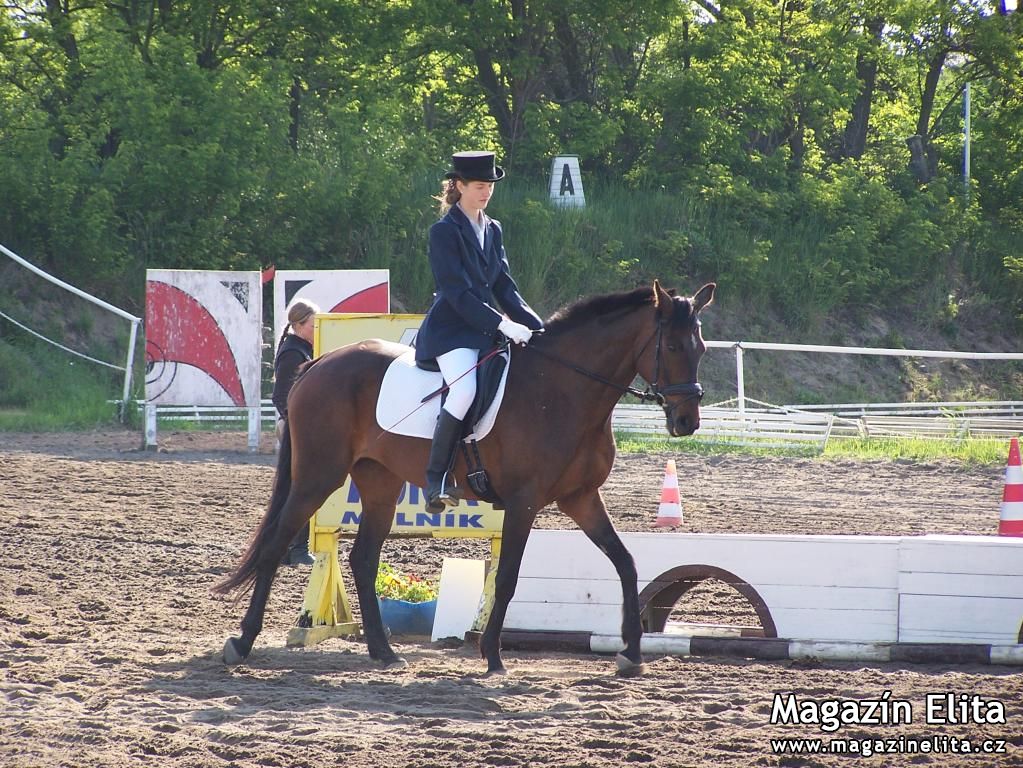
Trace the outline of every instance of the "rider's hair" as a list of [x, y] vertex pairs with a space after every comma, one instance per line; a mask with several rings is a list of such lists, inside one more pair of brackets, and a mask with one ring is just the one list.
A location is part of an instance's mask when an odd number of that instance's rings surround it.
[[319, 307], [313, 302], [305, 299], [297, 298], [292, 301], [287, 310], [287, 316], [288, 322], [285, 326], [278, 342], [278, 349], [294, 326], [300, 324], [306, 320], [311, 316], [320, 312]]
[[458, 189], [457, 184], [458, 178], [446, 179], [442, 184], [442, 189], [441, 193], [433, 198], [439, 202], [439, 211], [441, 216], [445, 215], [451, 207], [455, 205], [460, 200], [461, 194]]

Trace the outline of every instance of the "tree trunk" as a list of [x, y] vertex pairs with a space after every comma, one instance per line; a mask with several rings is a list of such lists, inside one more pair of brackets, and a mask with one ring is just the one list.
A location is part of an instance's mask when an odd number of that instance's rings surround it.
[[589, 85], [583, 65], [575, 33], [566, 12], [562, 8], [554, 14], [553, 23], [562, 65], [565, 73], [565, 82], [559, 98], [562, 102], [577, 101], [581, 100], [587, 103], [592, 103]]
[[926, 183], [935, 177], [937, 170], [937, 155], [930, 141], [930, 128], [936, 92], [943, 66], [948, 54], [947, 50], [936, 51], [929, 64], [921, 100], [920, 112], [917, 123], [917, 134], [906, 140], [911, 155], [910, 168], [920, 183]]
[[289, 93], [289, 111], [290, 115], [289, 134], [289, 143], [293, 152], [297, 152], [300, 133], [301, 101], [302, 92], [301, 83], [296, 76], [293, 80]]
[[877, 56], [885, 23], [883, 18], [873, 18], [866, 22], [865, 29], [869, 36], [870, 50], [861, 48], [857, 55], [856, 68], [857, 78], [860, 84], [860, 89], [853, 104], [851, 117], [844, 130], [840, 155], [843, 157], [860, 159], [864, 153], [869, 127], [873, 93], [875, 87], [878, 68]]
[[508, 97], [503, 88], [494, 66], [493, 60], [488, 51], [481, 49], [473, 49], [472, 53], [477, 67], [477, 77], [482, 87], [489, 111], [497, 123], [499, 133], [507, 146], [511, 146], [511, 142], [519, 136], [519, 130], [508, 102]]
[[917, 134], [923, 137], [927, 141], [930, 135], [930, 124], [937, 88], [944, 64], [948, 54], [948, 50], [941, 50], [936, 52], [934, 56], [929, 63], [921, 100], [920, 112], [917, 123]]
[[46, 0], [46, 16], [56, 39], [58, 43], [70, 62], [78, 63], [79, 55], [76, 38], [73, 33], [69, 14], [71, 10], [59, 0]]

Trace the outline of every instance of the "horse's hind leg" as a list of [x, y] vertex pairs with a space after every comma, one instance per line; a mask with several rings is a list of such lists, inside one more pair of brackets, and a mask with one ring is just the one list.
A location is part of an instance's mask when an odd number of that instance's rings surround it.
[[578, 524], [580, 528], [612, 562], [620, 578], [623, 597], [622, 637], [627, 647], [617, 656], [619, 674], [626, 676], [641, 674], [643, 670], [640, 643], [642, 632], [638, 595], [637, 572], [633, 558], [622, 542], [609, 517], [599, 489], [578, 493], [558, 501], [559, 508]]
[[357, 534], [349, 558], [358, 596], [363, 627], [370, 657], [381, 662], [386, 666], [404, 665], [405, 661], [395, 654], [386, 636], [376, 595], [375, 583], [379, 567], [381, 548], [392, 526], [396, 502], [404, 481], [378, 462], [365, 459], [357, 463], [352, 470], [352, 478], [360, 493], [362, 513]]
[[265, 541], [258, 551], [253, 553], [255, 576], [253, 590], [248, 607], [241, 623], [242, 633], [240, 637], [231, 637], [226, 641], [223, 652], [225, 663], [236, 664], [244, 660], [249, 654], [256, 638], [262, 629], [265, 610], [273, 582], [285, 550], [301, 526], [307, 522], [335, 488], [325, 486], [318, 489], [306, 490], [292, 487], [279, 513], [276, 528], [272, 533], [268, 533]]

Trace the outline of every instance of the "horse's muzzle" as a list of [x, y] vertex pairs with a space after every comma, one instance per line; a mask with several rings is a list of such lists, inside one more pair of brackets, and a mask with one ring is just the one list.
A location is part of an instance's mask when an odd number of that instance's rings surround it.
[[697, 383], [692, 384], [674, 385], [668, 389], [673, 389], [684, 397], [673, 403], [663, 402], [662, 406], [665, 414], [667, 430], [672, 437], [681, 437], [691, 435], [700, 427], [700, 414], [699, 403], [703, 393], [702, 387]]
[[669, 434], [673, 437], [681, 437], [691, 435], [699, 428], [700, 420], [698, 413], [673, 417], [670, 414], [666, 420]]

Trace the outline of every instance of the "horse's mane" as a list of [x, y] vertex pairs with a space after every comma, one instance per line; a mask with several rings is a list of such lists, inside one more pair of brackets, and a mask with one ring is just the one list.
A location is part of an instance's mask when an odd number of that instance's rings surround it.
[[[654, 295], [652, 288], [648, 285], [628, 291], [585, 297], [556, 311], [545, 323], [545, 337], [554, 336], [585, 324], [594, 319], [607, 318], [616, 314], [634, 310], [653, 303]], [[688, 302], [675, 302], [673, 320], [677, 319], [681, 304], [685, 303], [688, 310]], [[673, 296], [675, 291], [668, 291]]]

